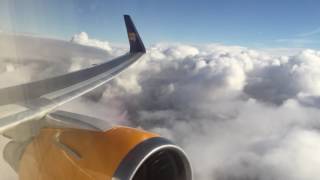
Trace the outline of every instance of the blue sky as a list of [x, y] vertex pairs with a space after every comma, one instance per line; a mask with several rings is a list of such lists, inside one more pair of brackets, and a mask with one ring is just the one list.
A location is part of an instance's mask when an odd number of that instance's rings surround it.
[[48, 37], [53, 37], [63, 39], [69, 39], [74, 34], [83, 31], [87, 32], [89, 36], [97, 39], [120, 43], [126, 43], [126, 38], [122, 15], [127, 13], [133, 17], [139, 30], [147, 44], [159, 42], [178, 42], [195, 44], [210, 43], [219, 43], [252, 47], [265, 48], [288, 47], [320, 48], [320, 1], [304, 0], [233, 0], [200, 0], [196, 1], [182, 0], [178, 1], [172, 0], [83, 0], [30, 0], [26, 1], [10, 0], [0, 0], [0, 29], [7, 32], [28, 33]]

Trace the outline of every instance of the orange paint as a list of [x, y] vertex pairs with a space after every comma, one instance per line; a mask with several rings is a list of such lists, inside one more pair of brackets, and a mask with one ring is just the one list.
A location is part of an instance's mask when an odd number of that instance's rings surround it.
[[113, 175], [123, 158], [138, 144], [150, 138], [158, 136], [158, 135], [140, 130], [126, 127], [115, 127], [105, 132], [101, 132], [73, 129], [58, 129], [48, 128], [42, 129], [40, 133], [27, 147], [21, 159], [19, 170], [19, 176], [21, 180], [71, 180], [69, 179], [86, 180], [92, 179], [97, 180], [111, 180]]

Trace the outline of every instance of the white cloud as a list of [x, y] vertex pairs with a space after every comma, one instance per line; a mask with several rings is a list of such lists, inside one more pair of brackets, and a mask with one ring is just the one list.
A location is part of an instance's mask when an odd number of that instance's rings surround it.
[[319, 27], [317, 28], [312, 30], [308, 32], [305, 32], [303, 33], [297, 35], [301, 37], [306, 37], [315, 35], [320, 33], [320, 28]]
[[78, 34], [76, 34], [71, 38], [71, 42], [76, 43], [83, 45], [90, 46], [103, 49], [107, 51], [111, 51], [112, 49], [108, 42], [96, 40], [97, 39], [91, 39], [89, 38], [87, 33], [86, 32], [82, 32]]
[[[145, 57], [124, 73], [97, 92], [98, 96], [79, 99], [61, 108], [103, 118], [110, 122], [140, 127], [157, 132], [173, 140], [184, 148], [190, 157], [193, 166], [196, 179], [212, 179], [223, 180], [252, 179], [260, 180], [273, 179], [313, 180], [320, 176], [317, 170], [320, 160], [318, 156], [320, 136], [319, 128], [320, 104], [320, 52], [313, 50], [305, 50], [289, 56], [279, 56], [271, 51], [263, 52], [242, 47], [213, 44], [209, 45], [197, 46], [182, 44], [168, 44], [160, 43], [149, 48]], [[87, 47], [78, 51], [74, 50], [71, 55], [64, 53], [76, 44], [68, 43], [53, 43], [44, 39], [40, 45], [63, 52], [58, 61], [51, 61], [52, 57], [20, 51], [29, 57], [23, 60], [23, 66], [29, 74], [61, 73], [87, 66], [94, 61], [102, 62], [103, 56], [112, 57], [125, 50], [114, 47], [104, 55]], [[9, 73], [23, 74], [22, 65], [16, 61], [15, 56], [0, 57], [7, 60], [0, 64], [0, 68]], [[92, 43], [86, 34], [74, 36], [84, 45]], [[27, 51], [36, 52], [40, 49], [34, 48]], [[45, 57], [50, 57], [45, 61], [38, 60]], [[54, 68], [47, 68], [50, 64], [55, 64]], [[84, 51], [92, 53], [89, 57]]]
[[[280, 178], [286, 177], [286, 179], [298, 180], [303, 179], [314, 180], [318, 179], [319, 175], [320, 157], [315, 154], [320, 151], [320, 137], [319, 132], [310, 130], [298, 130], [290, 133], [280, 142], [281, 144], [280, 146], [275, 148], [266, 156], [264, 158], [267, 164], [274, 167], [277, 167], [278, 174], [281, 176]], [[285, 173], [287, 172], [296, 172], [294, 173]]]
[[319, 42], [312, 40], [314, 39], [309, 39], [306, 37], [294, 37], [292, 38], [286, 38], [280, 39], [276, 39], [275, 42], [281, 44], [285, 44], [285, 46], [296, 47], [306, 47], [304, 46], [317, 43]]
[[[109, 84], [103, 98], [103, 102], [115, 99], [121, 103], [120, 108], [127, 110], [127, 117], [134, 125], [158, 132], [173, 139], [185, 149], [190, 156], [197, 179], [295, 179], [299, 180], [307, 178], [316, 179], [320, 174], [310, 167], [318, 165], [318, 158], [307, 154], [311, 153], [303, 146], [309, 144], [316, 149], [317, 139], [320, 135], [315, 128], [319, 125], [317, 121], [319, 114], [315, 103], [310, 103], [306, 106], [305, 97], [300, 94], [308, 94], [308, 98], [315, 99], [319, 96], [318, 82], [320, 69], [318, 64], [319, 52], [312, 50], [305, 50], [293, 56], [275, 56], [241, 47], [232, 47], [220, 45], [201, 46], [157, 44], [151, 48], [145, 58], [126, 73]], [[301, 132], [313, 135], [315, 140], [310, 142], [306, 136], [300, 134]], [[296, 156], [300, 159], [290, 164], [290, 159]], [[133, 87], [140, 91], [130, 91]], [[307, 167], [297, 171], [293, 169]], [[295, 139], [299, 136], [299, 141]]]

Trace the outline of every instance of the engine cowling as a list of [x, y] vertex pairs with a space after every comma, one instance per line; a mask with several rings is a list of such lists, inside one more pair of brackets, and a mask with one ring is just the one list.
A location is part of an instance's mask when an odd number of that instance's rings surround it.
[[168, 140], [156, 134], [137, 129], [125, 127], [114, 127], [106, 131], [94, 131], [81, 129], [63, 128], [45, 128], [41, 129], [39, 134], [27, 145], [21, 157], [18, 169], [18, 173], [21, 180], [68, 180], [72, 179], [83, 180], [152, 180], [192, 180], [191, 168], [188, 159], [183, 150]]

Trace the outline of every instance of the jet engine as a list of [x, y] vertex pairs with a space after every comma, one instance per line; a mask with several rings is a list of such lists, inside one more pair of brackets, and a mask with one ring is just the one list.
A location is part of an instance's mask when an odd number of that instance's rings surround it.
[[[13, 141], [7, 145], [5, 152], [5, 157], [10, 164], [18, 163], [15, 168], [21, 180], [68, 180], [72, 179], [79, 180], [161, 180], [192, 180], [191, 168], [187, 157], [183, 150], [168, 140], [156, 134], [133, 128], [118, 126], [111, 127], [104, 131], [100, 131], [90, 128], [84, 121], [79, 129], [79, 118], [77, 118], [77, 128], [70, 126], [72, 119], [76, 115], [69, 113], [60, 113], [51, 115], [47, 120], [47, 125], [43, 126], [36, 135], [26, 143], [18, 143]], [[69, 122], [68, 125], [58, 126], [56, 122]], [[17, 152], [15, 158], [10, 154]], [[88, 120], [90, 118], [83, 118]]]

